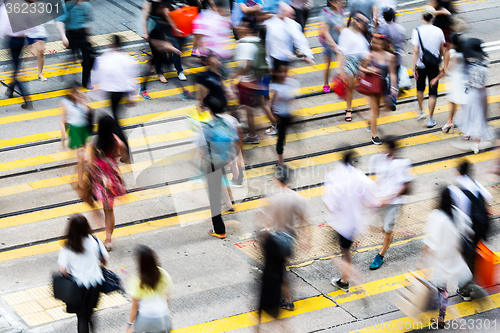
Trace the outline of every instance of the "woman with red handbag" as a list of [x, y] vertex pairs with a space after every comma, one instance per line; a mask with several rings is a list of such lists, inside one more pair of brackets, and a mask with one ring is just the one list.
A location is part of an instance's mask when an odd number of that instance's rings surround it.
[[377, 134], [377, 126], [376, 122], [379, 115], [381, 98], [386, 94], [388, 88], [386, 79], [389, 75], [390, 81], [391, 96], [396, 99], [398, 91], [397, 83], [396, 60], [395, 55], [387, 51], [388, 47], [387, 36], [379, 34], [373, 34], [371, 44], [371, 50], [369, 56], [360, 63], [359, 69], [361, 73], [357, 87], [357, 91], [367, 96], [369, 100], [370, 108], [372, 112], [371, 116], [371, 120], [366, 119], [371, 128], [372, 134], [372, 143], [379, 146], [382, 142]]

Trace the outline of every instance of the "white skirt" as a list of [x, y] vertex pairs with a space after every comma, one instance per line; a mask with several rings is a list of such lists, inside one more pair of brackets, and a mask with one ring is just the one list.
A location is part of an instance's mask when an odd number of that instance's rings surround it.
[[487, 99], [486, 88], [479, 89], [469, 88], [467, 94], [468, 102], [464, 107], [459, 118], [458, 126], [463, 133], [475, 140], [479, 139], [485, 141], [491, 140], [496, 136], [487, 121], [488, 106]]
[[447, 95], [447, 99], [452, 103], [460, 105], [465, 105], [467, 102], [467, 95], [465, 92], [466, 87], [465, 86], [466, 83], [461, 72], [453, 71], [450, 75], [450, 79], [451, 87]]

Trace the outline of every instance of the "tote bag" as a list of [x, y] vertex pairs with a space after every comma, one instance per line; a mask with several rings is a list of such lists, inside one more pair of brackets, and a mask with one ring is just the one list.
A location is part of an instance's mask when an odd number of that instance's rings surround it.
[[358, 77], [358, 82], [356, 86], [356, 91], [364, 95], [384, 95], [384, 87], [383, 80], [378, 75], [361, 73]]

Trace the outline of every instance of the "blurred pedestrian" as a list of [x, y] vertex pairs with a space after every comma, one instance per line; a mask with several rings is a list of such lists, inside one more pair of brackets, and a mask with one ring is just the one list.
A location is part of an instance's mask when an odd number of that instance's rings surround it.
[[[433, 118], [434, 110], [437, 102], [438, 86], [438, 82], [432, 80], [438, 76], [440, 72], [439, 65], [444, 52], [445, 38], [442, 30], [432, 25], [432, 21], [435, 14], [435, 9], [430, 6], [424, 6], [422, 13], [423, 24], [413, 30], [412, 36], [413, 54], [413, 65], [414, 75], [417, 85], [417, 99], [420, 116], [417, 119], [425, 119], [426, 115], [423, 108], [424, 91], [426, 86], [426, 78], [428, 78], [429, 84], [429, 102], [428, 100], [429, 115], [427, 119], [427, 128], [435, 127], [436, 122]], [[426, 51], [424, 56], [424, 48]]]
[[287, 128], [289, 127], [292, 117], [293, 106], [292, 105], [299, 87], [299, 82], [292, 78], [288, 77], [289, 66], [287, 62], [282, 62], [275, 59], [272, 81], [270, 85], [270, 91], [273, 96], [271, 103], [271, 108], [277, 119], [277, 124], [278, 136], [276, 148], [278, 159], [277, 167], [286, 167], [283, 157], [284, 145], [285, 145]]
[[71, 275], [73, 279], [80, 288], [82, 297], [80, 306], [67, 305], [67, 313], [76, 313], [77, 319], [77, 329], [78, 333], [86, 333], [90, 332], [89, 327], [95, 333], [95, 328], [92, 322], [93, 309], [96, 308], [99, 298], [101, 288], [104, 280], [100, 264], [100, 258], [105, 261], [101, 263], [106, 264], [109, 259], [108, 253], [99, 239], [91, 235], [91, 230], [87, 220], [83, 215], [79, 214], [70, 217], [66, 237], [66, 244], [60, 249], [57, 262], [60, 270], [64, 275]]
[[[388, 46], [387, 36], [375, 33], [372, 37], [371, 44], [371, 50], [367, 58], [362, 60], [359, 67], [360, 71], [369, 75], [375, 75], [377, 80], [380, 80], [383, 87], [383, 94], [375, 93], [368, 96], [371, 110], [371, 119], [367, 121], [370, 126], [372, 134], [371, 138], [371, 142], [376, 145], [380, 145], [383, 143], [378, 136], [377, 129], [377, 121], [380, 111], [380, 100], [387, 96], [390, 101], [385, 103], [395, 109], [395, 102], [398, 92], [398, 86], [396, 66], [396, 56], [388, 51]], [[387, 78], [389, 78], [389, 86], [387, 86]]]
[[378, 212], [380, 218], [383, 222], [383, 229], [385, 237], [382, 247], [369, 267], [372, 271], [380, 268], [384, 261], [384, 257], [393, 239], [393, 233], [397, 218], [403, 202], [404, 201], [402, 195], [406, 194], [409, 190], [410, 183], [414, 177], [411, 174], [411, 161], [408, 159], [397, 158], [396, 151], [397, 153], [396, 141], [391, 137], [385, 139], [386, 151], [384, 154], [376, 154], [371, 157], [369, 163], [371, 175], [375, 175], [375, 180], [377, 184], [378, 196], [381, 202]]
[[366, 27], [366, 32], [370, 33], [377, 28], [378, 11], [377, 0], [353, 0], [348, 2], [348, 6], [349, 16], [347, 26], [350, 27], [352, 22], [355, 20], [356, 14], [360, 13], [368, 19]]
[[352, 101], [353, 97], [354, 81], [359, 72], [359, 66], [361, 59], [365, 58], [369, 53], [369, 43], [365, 36], [368, 28], [369, 20], [364, 14], [360, 13], [354, 14], [353, 24], [349, 28], [345, 29], [340, 33], [338, 47], [340, 51], [338, 55], [339, 69], [339, 73], [342, 79], [347, 83], [346, 96], [345, 95], [346, 101], [345, 122], [352, 122]]
[[332, 285], [348, 293], [352, 259], [350, 249], [354, 240], [361, 231], [363, 226], [363, 210], [366, 208], [377, 207], [379, 203], [376, 197], [375, 183], [360, 170], [352, 165], [352, 151], [349, 151], [344, 154], [342, 162], [337, 165], [334, 170], [328, 173], [325, 178], [325, 193], [323, 197], [323, 201], [331, 216], [327, 220], [330, 225], [338, 234], [343, 264], [341, 268], [341, 277], [332, 279]]
[[467, 102], [466, 86], [467, 77], [465, 61], [463, 54], [463, 42], [459, 34], [453, 34], [451, 37], [450, 46], [443, 58], [443, 69], [430, 85], [434, 85], [443, 77], [449, 74], [451, 87], [447, 95], [450, 105], [450, 109], [447, 122], [442, 128], [442, 131], [446, 133], [451, 132], [453, 135], [455, 126], [453, 122], [454, 116], [458, 108], [462, 108]]
[[[45, 50], [47, 39], [47, 34], [46, 29], [44, 23], [29, 30], [27, 34], [27, 41], [31, 48], [31, 52], [36, 55], [37, 59], [37, 63], [38, 71], [37, 78], [41, 81], [48, 81], [42, 74], [45, 62]], [[28, 2], [33, 3], [39, 0], [28, 0]]]
[[136, 82], [139, 74], [138, 65], [137, 61], [131, 56], [120, 49], [122, 44], [121, 38], [117, 33], [111, 36], [112, 40], [108, 50], [102, 55], [96, 59], [93, 76], [95, 82], [104, 93], [105, 97], [110, 99], [113, 116], [116, 122], [116, 133], [122, 142], [127, 146], [129, 158], [130, 156], [127, 140], [119, 124], [119, 114], [122, 98], [127, 97], [128, 106], [135, 106], [137, 86]]
[[339, 50], [338, 47], [339, 37], [341, 32], [345, 27], [344, 21], [345, 17], [345, 12], [341, 9], [342, 4], [342, 0], [327, 0], [327, 6], [322, 9], [320, 15], [322, 23], [321, 28], [321, 32], [319, 36], [319, 41], [324, 48], [324, 52], [323, 54], [326, 66], [324, 72], [324, 80], [323, 93], [330, 93], [329, 77], [331, 61], [338, 57]]
[[264, 311], [274, 318], [278, 318], [280, 307], [290, 311], [295, 310], [290, 291], [289, 282], [286, 276], [285, 265], [292, 255], [292, 250], [296, 242], [302, 250], [307, 250], [310, 245], [310, 235], [304, 232], [302, 227], [308, 224], [306, 213], [306, 201], [304, 197], [287, 187], [290, 177], [290, 172], [288, 168], [279, 167], [274, 179], [274, 186], [272, 194], [269, 198], [269, 206], [263, 211], [265, 218], [262, 227], [272, 231], [260, 235], [263, 239], [263, 247], [265, 263], [262, 277], [258, 315], [260, 320]]
[[236, 143], [239, 139], [237, 136], [237, 131], [232, 124], [220, 116], [224, 110], [222, 101], [212, 96], [204, 103], [210, 111], [212, 120], [203, 125], [203, 133], [205, 141], [204, 168], [206, 172], [207, 176], [208, 193], [213, 227], [208, 233], [212, 236], [221, 239], [226, 238], [226, 231], [224, 223], [221, 216], [221, 194], [223, 183], [226, 183], [225, 176], [226, 172], [225, 167], [231, 164], [238, 154]]
[[479, 145], [481, 141], [488, 141], [495, 138], [494, 133], [488, 123], [488, 106], [486, 86], [489, 73], [489, 62], [486, 54], [481, 45], [484, 42], [476, 38], [469, 38], [464, 44], [464, 56], [466, 63], [467, 80], [466, 85], [467, 102], [464, 107], [461, 119], [458, 124], [466, 139], [472, 138], [475, 141], [471, 148], [475, 155], [479, 152]]
[[448, 293], [447, 286], [452, 278], [458, 278], [459, 284], [461, 280], [465, 280], [471, 275], [461, 254], [463, 235], [471, 232], [468, 223], [468, 217], [454, 205], [448, 187], [442, 191], [439, 201], [438, 209], [433, 210], [428, 217], [426, 227], [426, 237], [424, 238], [421, 259], [425, 264], [433, 267], [433, 282], [437, 288], [438, 292], [438, 318], [431, 318], [431, 323], [437, 324], [438, 328], [444, 328], [445, 322], [446, 309], [448, 302]]
[[[471, 251], [464, 253], [465, 259], [470, 271], [474, 274], [476, 251], [477, 245], [479, 241], [484, 241], [488, 235], [489, 227], [489, 219], [486, 204], [492, 202], [493, 197], [489, 191], [482, 185], [470, 177], [472, 173], [470, 169], [470, 165], [468, 161], [463, 161], [457, 169], [457, 175], [455, 179], [455, 185], [449, 186], [452, 199], [455, 206], [469, 217], [471, 221], [472, 232], [470, 236]], [[466, 301], [471, 301], [471, 292], [475, 284], [471, 277], [470, 281], [459, 288], [456, 292]]]
[[226, 108], [228, 99], [234, 97], [233, 95], [227, 96], [230, 90], [225, 87], [224, 80], [221, 73], [221, 63], [220, 58], [217, 54], [210, 50], [208, 50], [206, 54], [202, 57], [203, 65], [207, 65], [207, 71], [201, 72], [197, 77], [196, 92], [196, 96], [198, 111], [202, 112], [204, 107], [206, 107], [206, 102], [209, 98], [214, 97], [220, 100], [224, 108]]
[[372, 31], [376, 31], [380, 28], [386, 25], [390, 22], [383, 13], [389, 11], [391, 11], [395, 13], [397, 10], [397, 0], [377, 0], [377, 7], [378, 17], [376, 18], [377, 22], [376, 28]]
[[303, 32], [305, 31], [305, 28], [310, 12], [314, 5], [314, 1], [312, 0], [292, 0], [290, 4], [293, 9], [295, 13], [294, 18], [296, 22], [300, 24], [301, 27]]
[[90, 163], [89, 167], [91, 176], [92, 191], [95, 198], [102, 203], [103, 207], [106, 237], [104, 244], [108, 252], [112, 248], [111, 243], [112, 235], [115, 226], [114, 203], [114, 198], [126, 194], [125, 186], [123, 181], [117, 164], [117, 160], [120, 156], [124, 161], [128, 160], [126, 145], [119, 138], [115, 133], [116, 129], [116, 122], [111, 116], [106, 115], [99, 120], [97, 137], [96, 141], [92, 144], [90, 151]]
[[8, 98], [13, 98], [13, 94], [17, 85], [19, 88], [19, 94], [24, 98], [25, 103], [21, 105], [22, 108], [28, 110], [32, 110], [33, 106], [26, 87], [22, 82], [18, 80], [18, 76], [22, 63], [21, 53], [26, 41], [26, 35], [30, 30], [25, 30], [14, 32], [10, 23], [5, 4], [1, 4], [0, 7], [0, 38], [7, 37], [7, 43], [11, 57], [12, 64], [14, 69], [11, 76], [10, 84], [8, 84], [5, 94]]
[[139, 271], [139, 275], [131, 279], [128, 286], [127, 291], [132, 299], [132, 303], [128, 320], [127, 333], [138, 332], [160, 332], [167, 333], [171, 332], [171, 316], [169, 308], [169, 293], [173, 286], [172, 280], [169, 274], [159, 266], [157, 254], [150, 248], [144, 245], [140, 245], [136, 251]]
[[93, 19], [93, 15], [92, 8], [89, 2], [82, 0], [69, 0], [65, 2], [65, 13], [56, 19], [56, 26], [61, 36], [63, 45], [71, 50], [75, 59], [78, 52], [81, 52], [82, 58], [82, 86], [91, 90], [93, 89], [90, 79], [91, 71], [93, 64], [93, 51], [89, 40], [90, 32], [90, 26]]
[[86, 145], [89, 137], [91, 137], [93, 124], [92, 120], [93, 110], [88, 106], [88, 102], [85, 95], [81, 92], [81, 87], [76, 81], [70, 89], [70, 93], [65, 98], [61, 99], [60, 106], [62, 110], [60, 121], [62, 147], [65, 148], [66, 132], [69, 138], [68, 147], [71, 149], [76, 149], [78, 181], [78, 187], [83, 190], [83, 176], [85, 168]]
[[451, 35], [452, 31], [451, 26], [453, 13], [455, 13], [455, 8], [452, 0], [431, 0], [428, 4], [436, 10], [435, 15], [433, 22], [433, 25], [441, 29], [444, 35], [446, 43], [445, 45], [448, 49], [451, 39]]
[[393, 50], [396, 57], [396, 71], [398, 74], [398, 83], [399, 81], [399, 74], [400, 68], [403, 64], [403, 55], [406, 55], [404, 50], [406, 42], [406, 37], [407, 33], [405, 28], [401, 24], [395, 23], [396, 11], [392, 8], [387, 8], [383, 10], [382, 14], [385, 24], [379, 25], [375, 32], [386, 36], [390, 46]]

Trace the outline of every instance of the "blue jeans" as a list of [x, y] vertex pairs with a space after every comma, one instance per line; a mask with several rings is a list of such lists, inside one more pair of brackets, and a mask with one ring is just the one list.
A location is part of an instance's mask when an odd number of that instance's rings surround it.
[[25, 102], [28, 102], [27, 97], [29, 95], [23, 83], [17, 80], [17, 75], [22, 64], [22, 60], [20, 57], [21, 52], [25, 44], [25, 37], [10, 37], [9, 42], [8, 42], [13, 64], [14, 66], [14, 70], [12, 76], [12, 81], [9, 85], [8, 90], [14, 90], [17, 84]]

